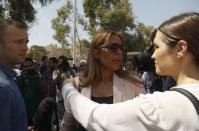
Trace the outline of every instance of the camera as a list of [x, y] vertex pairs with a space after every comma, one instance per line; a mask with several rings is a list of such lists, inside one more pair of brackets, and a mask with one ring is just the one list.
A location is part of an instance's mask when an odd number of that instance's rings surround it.
[[62, 59], [62, 61], [59, 65], [58, 63], [58, 69], [60, 69], [64, 72], [68, 71], [70, 68], [70, 66], [67, 58]]

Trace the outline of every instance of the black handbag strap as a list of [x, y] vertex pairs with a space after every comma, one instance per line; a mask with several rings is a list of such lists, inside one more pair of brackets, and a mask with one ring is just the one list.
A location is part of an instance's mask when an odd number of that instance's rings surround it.
[[195, 108], [199, 116], [199, 102], [197, 98], [190, 92], [182, 88], [173, 88], [169, 90], [172, 91], [176, 91], [184, 95], [185, 96], [191, 101]]

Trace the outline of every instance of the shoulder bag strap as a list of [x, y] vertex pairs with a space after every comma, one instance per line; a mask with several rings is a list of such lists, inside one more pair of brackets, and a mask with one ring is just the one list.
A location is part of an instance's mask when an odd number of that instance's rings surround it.
[[199, 102], [197, 98], [190, 92], [182, 88], [173, 88], [169, 90], [172, 91], [176, 91], [184, 95], [185, 96], [191, 101], [195, 108], [199, 116]]

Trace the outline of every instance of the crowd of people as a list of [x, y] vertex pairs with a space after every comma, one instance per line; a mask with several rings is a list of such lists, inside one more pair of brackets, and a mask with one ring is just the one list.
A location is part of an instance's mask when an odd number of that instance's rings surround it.
[[0, 131], [50, 131], [54, 130], [67, 131], [130, 131], [134, 130], [139, 131], [159, 131], [163, 130], [182, 131], [194, 131], [199, 130], [198, 120], [199, 110], [199, 105], [198, 101], [199, 95], [199, 76], [198, 61], [199, 55], [197, 50], [199, 46], [199, 13], [191, 12], [175, 16], [164, 22], [151, 33], [151, 47], [144, 52], [132, 57], [127, 56], [125, 50], [124, 38], [122, 33], [113, 31], [102, 31], [93, 36], [87, 58], [80, 61], [78, 69], [75, 65], [71, 66], [67, 56], [53, 57], [43, 56], [41, 65], [26, 55], [28, 49], [27, 45], [29, 41], [27, 30], [27, 26], [14, 20], [0, 20], [0, 108], [0, 123]]
[[[80, 61], [80, 65], [79, 72], [76, 67], [75, 69], [71, 67], [70, 67], [68, 58], [64, 56], [61, 56], [57, 59], [56, 57], [52, 57], [48, 58], [47, 56], [43, 56], [42, 58], [42, 62], [40, 65], [31, 58], [26, 57], [24, 62], [22, 64], [18, 65], [16, 69], [20, 72], [18, 76], [16, 78], [16, 82], [20, 90], [25, 102], [27, 114], [28, 122], [28, 126], [42, 131], [45, 130], [50, 130], [52, 129], [48, 129], [54, 124], [54, 126], [58, 126], [61, 121], [65, 111], [64, 107], [64, 103], [62, 95], [62, 91], [63, 81], [66, 79], [72, 78], [79, 75], [83, 70], [84, 70], [82, 65], [86, 66], [87, 62], [84, 60]], [[41, 113], [45, 114], [43, 110], [48, 110], [49, 113], [48, 113], [46, 117], [42, 118]], [[40, 121], [43, 119], [47, 119], [47, 118], [51, 120], [50, 122]], [[42, 105], [45, 104], [49, 104], [49, 108]], [[51, 99], [49, 101], [49, 98], [53, 98]], [[54, 121], [54, 123], [52, 122], [51, 121]], [[44, 101], [46, 102], [41, 102]]]

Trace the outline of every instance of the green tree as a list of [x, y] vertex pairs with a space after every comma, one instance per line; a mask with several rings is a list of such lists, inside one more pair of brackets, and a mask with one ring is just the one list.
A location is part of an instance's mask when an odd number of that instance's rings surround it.
[[[149, 35], [151, 30], [151, 27], [145, 26], [145, 25], [141, 23], [137, 23], [137, 25], [134, 21], [134, 16], [132, 10], [132, 6], [129, 2], [129, 0], [84, 0], [83, 2], [84, 12], [84, 16], [86, 17], [83, 17], [78, 14], [79, 15], [77, 20], [80, 24], [84, 26], [84, 30], [88, 32], [91, 36], [95, 35], [97, 31], [98, 32], [102, 30], [108, 30], [119, 31], [123, 33], [125, 38], [125, 46], [127, 47], [127, 51], [143, 51], [146, 47], [149, 39]], [[55, 28], [56, 33], [54, 37], [61, 45], [66, 45], [70, 42], [67, 42], [68, 37], [69, 37], [71, 17], [71, 13], [72, 6], [68, 0], [66, 5], [65, 5], [61, 8], [58, 11], [58, 16], [52, 22], [54, 30]], [[80, 50], [80, 56], [85, 56], [84, 54], [86, 49], [90, 43], [88, 42], [87, 41], [85, 45], [85, 41], [80, 38], [78, 39], [79, 45], [75, 47], [78, 47]]]
[[111, 30], [116, 31], [127, 32], [132, 31], [135, 27], [133, 14], [131, 8], [132, 10], [131, 4], [130, 6], [129, 0], [101, 0], [103, 1], [95, 0], [85, 0], [83, 4], [84, 8], [84, 12], [86, 17], [88, 17], [89, 21], [89, 23], [90, 24], [86, 25], [88, 30], [91, 35], [91, 36], [100, 30]]
[[136, 24], [134, 21], [134, 16], [132, 10], [132, 6], [129, 2], [129, 0], [104, 0], [100, 1], [96, 0], [85, 0], [84, 3], [84, 9], [85, 15], [89, 20], [89, 24], [86, 25], [89, 32], [89, 34], [93, 35], [97, 32], [101, 30], [108, 30], [119, 31], [123, 33], [125, 40], [125, 44], [127, 52], [136, 51], [142, 51], [145, 49], [148, 42], [150, 28], [141, 23]]
[[153, 26], [147, 26], [142, 23], [138, 23], [136, 27], [136, 34], [137, 32], [135, 39], [135, 43], [138, 44], [139, 44], [139, 46], [137, 45], [138, 46], [137, 49], [140, 49], [138, 50], [143, 51], [144, 48], [144, 50], [146, 49], [150, 46], [151, 42], [150, 39], [150, 35], [152, 31], [154, 28]]
[[67, 1], [67, 3], [59, 9], [57, 11], [57, 17], [52, 20], [52, 27], [55, 31], [54, 39], [58, 41], [58, 43], [60, 43], [62, 47], [65, 47], [69, 45], [69, 41], [68, 43], [67, 38], [69, 36], [70, 30], [70, 24], [69, 26], [71, 19], [71, 15], [72, 5], [70, 1]]
[[38, 2], [43, 6], [45, 6], [55, 0], [0, 0], [0, 18], [11, 18], [24, 23], [29, 24], [33, 23], [35, 21], [36, 17], [36, 11], [34, 7], [33, 8], [33, 3]]

